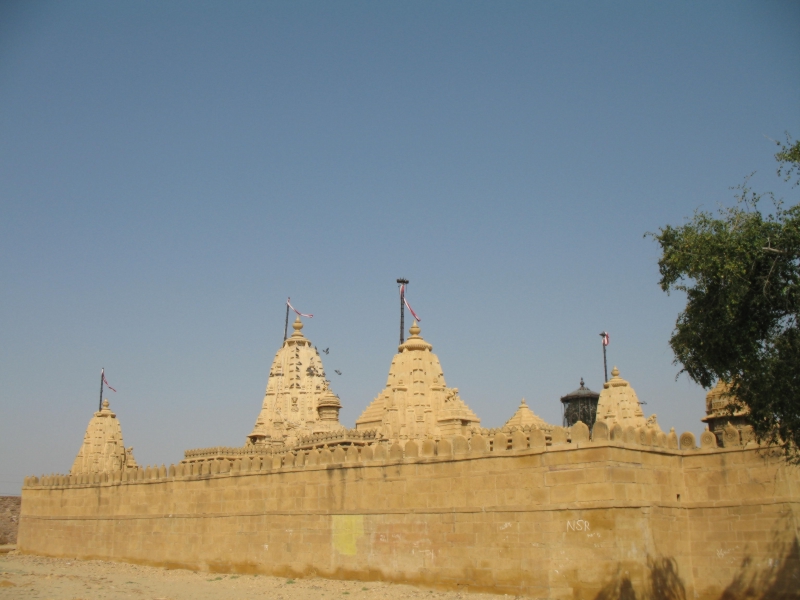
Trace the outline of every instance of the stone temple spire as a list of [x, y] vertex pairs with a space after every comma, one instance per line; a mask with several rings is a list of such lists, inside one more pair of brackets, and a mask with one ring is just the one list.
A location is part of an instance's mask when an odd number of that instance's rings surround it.
[[132, 454], [133, 448], [125, 449], [122, 436], [121, 427], [115, 413], [110, 410], [109, 401], [105, 398], [100, 411], [95, 412], [88, 425], [83, 442], [71, 469], [70, 474], [114, 472], [137, 466]]
[[528, 426], [533, 426], [537, 428], [543, 428], [547, 425], [544, 420], [534, 413], [528, 406], [524, 398], [523, 398], [515, 414], [507, 421], [503, 427], [504, 428], [516, 427], [518, 429]]
[[604, 387], [599, 396], [596, 415], [597, 421], [605, 421], [609, 428], [618, 423], [623, 427], [632, 426], [636, 428], [647, 426], [656, 426], [655, 415], [652, 415], [649, 419], [645, 419], [637, 395], [628, 382], [620, 377], [620, 373], [616, 366], [611, 371], [612, 378], [608, 382], [604, 383]]
[[[294, 332], [283, 344], [276, 354], [271, 367], [262, 407], [253, 430], [248, 436], [249, 444], [293, 445], [299, 437], [310, 435], [319, 429], [320, 415], [318, 411], [319, 401], [323, 395], [332, 395], [319, 352], [302, 333], [303, 324], [298, 316], [293, 325]], [[323, 429], [328, 430], [335, 427], [327, 417]], [[331, 411], [322, 411], [325, 416]]]
[[386, 439], [419, 439], [443, 437], [467, 433], [471, 427], [479, 426], [480, 420], [459, 397], [457, 388], [447, 388], [438, 357], [432, 351], [432, 345], [420, 337], [420, 329], [416, 320], [409, 330], [410, 336], [398, 349], [390, 367], [386, 387], [365, 410], [356, 422], [356, 430], [377, 430]]

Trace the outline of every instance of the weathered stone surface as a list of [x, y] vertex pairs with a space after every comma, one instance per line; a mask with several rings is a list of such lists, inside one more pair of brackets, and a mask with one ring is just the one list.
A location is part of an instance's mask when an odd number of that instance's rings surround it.
[[476, 455], [482, 455], [488, 451], [488, 445], [485, 438], [480, 434], [476, 434], [471, 437], [469, 441], [470, 447], [470, 453]]
[[528, 449], [528, 437], [523, 431], [519, 430], [514, 430], [511, 435], [512, 449], [516, 451]]
[[73, 463], [70, 473], [76, 475], [83, 473], [100, 473], [120, 471], [124, 469], [136, 469], [137, 465], [132, 453], [133, 448], [125, 449], [119, 421], [110, 409], [109, 401], [104, 399], [101, 410], [95, 412], [88, 425], [85, 434], [83, 443]]
[[431, 439], [427, 439], [422, 442], [422, 445], [420, 451], [420, 456], [425, 457], [431, 457], [435, 456], [436, 452], [436, 442]]
[[608, 425], [605, 422], [599, 421], [594, 424], [592, 431], [592, 437], [593, 441], [604, 441], [610, 439], [610, 433]]
[[505, 429], [517, 428], [521, 430], [524, 427], [535, 427], [540, 428], [546, 426], [545, 421], [535, 414], [528, 406], [524, 398], [523, 398], [517, 410], [511, 418], [507, 421], [503, 427]]
[[540, 429], [531, 429], [529, 437], [530, 448], [542, 448], [546, 447], [546, 436], [544, 431]]
[[[337, 430], [342, 428], [338, 421], [339, 400], [329, 388], [321, 358], [317, 350], [302, 333], [303, 325], [298, 316], [293, 325], [294, 332], [283, 344], [276, 354], [271, 367], [262, 407], [252, 431], [248, 436], [249, 442], [255, 445], [273, 443], [290, 446], [294, 445], [300, 436], [306, 436], [317, 432]], [[321, 398], [323, 406], [319, 406]]]
[[569, 431], [563, 427], [556, 426], [552, 430], [551, 437], [551, 441], [552, 445], [557, 445], [564, 444], [568, 443], [568, 439]]
[[619, 370], [615, 367], [611, 371], [612, 377], [609, 381], [605, 382], [598, 401], [597, 414], [597, 421], [603, 420], [610, 426], [618, 423], [624, 428], [631, 426], [635, 428], [645, 426], [646, 422], [637, 395], [628, 382], [619, 376]]
[[570, 438], [572, 443], [583, 443], [588, 442], [590, 438], [590, 434], [588, 426], [582, 422], [578, 420], [570, 429]]
[[729, 422], [723, 430], [722, 438], [724, 447], [734, 447], [740, 445], [740, 431]]
[[508, 448], [509, 439], [507, 434], [501, 431], [496, 433], [493, 439], [493, 451], [496, 453], [505, 453]]
[[717, 448], [717, 440], [715, 435], [707, 429], [702, 432], [700, 440], [701, 442], [701, 448], [707, 449], [712, 448]]
[[[427, 461], [364, 462], [291, 468], [270, 474], [256, 470], [162, 478], [159, 466], [157, 479], [114, 481], [92, 473], [95, 483], [66, 485], [65, 476], [26, 477], [18, 543], [21, 552], [63, 556], [108, 559], [200, 569], [225, 563], [219, 570], [298, 576], [302, 574], [410, 582], [436, 581], [437, 585], [550, 599], [615, 597], [600, 593], [620, 584], [615, 578], [623, 566], [636, 597], [646, 597], [653, 580], [674, 586], [672, 597], [717, 600], [736, 580], [761, 581], [782, 572], [767, 563], [791, 566], [794, 528], [786, 526], [800, 507], [798, 471], [757, 447], [686, 452], [642, 446], [627, 447], [596, 441], [590, 445], [561, 445], [498, 455], [432, 457]], [[436, 553], [433, 563], [414, 558], [419, 547]], [[769, 540], [767, 544], [751, 543], [753, 538]], [[207, 544], [186, 540], [214, 540]], [[722, 563], [716, 550], [726, 553]]]
[[410, 330], [410, 337], [400, 346], [392, 362], [385, 388], [364, 411], [356, 421], [356, 430], [377, 430], [385, 439], [396, 440], [406, 435], [409, 439], [424, 439], [428, 437], [463, 435], [472, 427], [479, 425], [480, 420], [461, 399], [456, 388], [447, 388], [438, 357], [432, 351], [432, 346], [421, 337], [419, 327], [415, 321]]
[[419, 447], [414, 440], [409, 440], [405, 445], [404, 454], [406, 458], [417, 458], [419, 455]]

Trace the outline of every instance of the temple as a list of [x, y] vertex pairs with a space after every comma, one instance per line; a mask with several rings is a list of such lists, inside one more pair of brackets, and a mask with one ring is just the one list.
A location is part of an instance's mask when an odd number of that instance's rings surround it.
[[705, 429], [697, 440], [692, 432], [661, 431], [655, 415], [646, 416], [634, 389], [615, 366], [599, 395], [584, 386], [560, 399], [565, 409], [562, 425], [547, 424], [523, 399], [501, 427], [486, 429], [455, 388], [447, 386], [441, 363], [415, 321], [391, 361], [386, 384], [349, 429], [338, 420], [342, 403], [326, 378], [322, 359], [298, 320], [273, 359], [254, 427], [238, 447], [215, 446], [187, 450], [178, 464], [141, 467], [124, 447], [120, 425], [107, 400], [91, 419], [70, 473], [25, 478], [18, 543], [20, 551], [35, 554], [117, 560], [207, 571], [394, 581], [466, 591], [486, 591], [546, 599], [689, 598], [704, 600], [786, 597], [781, 590], [795, 590], [800, 561], [796, 514], [800, 514], [800, 472], [771, 448], [757, 443], [747, 413], [739, 410], [726, 385], [720, 382], [707, 396]]

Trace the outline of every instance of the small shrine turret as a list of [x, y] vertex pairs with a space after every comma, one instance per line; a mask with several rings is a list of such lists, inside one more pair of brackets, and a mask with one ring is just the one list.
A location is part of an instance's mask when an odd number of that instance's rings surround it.
[[591, 390], [585, 386], [583, 378], [580, 378], [580, 387], [567, 395], [561, 397], [561, 401], [563, 410], [563, 427], [572, 427], [576, 422], [581, 421], [591, 429], [596, 421], [598, 403], [600, 394]]

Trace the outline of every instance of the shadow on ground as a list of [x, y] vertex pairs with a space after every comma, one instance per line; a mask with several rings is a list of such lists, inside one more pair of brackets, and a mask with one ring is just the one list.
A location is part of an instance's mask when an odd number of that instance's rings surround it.
[[[767, 554], [775, 558], [769, 558], [756, 560], [749, 556], [745, 557], [732, 581], [719, 596], [719, 600], [800, 600], [800, 544], [795, 536], [788, 541], [780, 541], [780, 534], [776, 533], [776, 537]], [[594, 600], [688, 600], [685, 582], [681, 577], [674, 559], [667, 557], [660, 557], [655, 559], [648, 558], [648, 575], [644, 589], [637, 592], [627, 572], [619, 571], [597, 595]], [[696, 582], [698, 588], [703, 589], [702, 582]]]
[[674, 559], [669, 557], [648, 558], [647, 566], [648, 572], [647, 590], [637, 595], [629, 575], [623, 571], [619, 573], [596, 595], [595, 600], [687, 600], [685, 585], [678, 572], [678, 568]]

